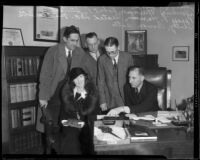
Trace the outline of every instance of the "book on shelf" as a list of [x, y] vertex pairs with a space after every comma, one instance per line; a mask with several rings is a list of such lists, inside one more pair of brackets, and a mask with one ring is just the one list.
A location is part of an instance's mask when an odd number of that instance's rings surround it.
[[19, 84], [14, 85], [16, 86], [16, 100], [17, 102], [21, 102], [22, 100], [22, 86], [23, 85]]
[[17, 76], [22, 76], [23, 75], [22, 70], [22, 59], [20, 58], [16, 58], [17, 64]]
[[18, 109], [14, 109], [10, 111], [11, 115], [11, 127], [13, 128], [17, 128], [21, 126], [21, 125], [20, 110]]
[[13, 103], [17, 102], [16, 93], [16, 87], [17, 86], [13, 85], [8, 86], [10, 87], [10, 102]]
[[155, 132], [155, 131], [143, 126], [138, 125], [134, 125], [130, 124], [127, 128], [131, 141], [131, 142], [138, 141], [155, 141], [157, 140], [157, 136]]
[[37, 83], [28, 83], [24, 84], [10, 84], [10, 101], [11, 103], [20, 102], [32, 100], [35, 100], [36, 96], [36, 87]]
[[22, 84], [22, 101], [28, 101], [29, 100], [28, 91], [28, 85], [26, 84]]
[[22, 122], [23, 126], [25, 126], [29, 125], [34, 124], [34, 115], [35, 117], [34, 113], [35, 115], [34, 110], [35, 107], [32, 106], [32, 107], [23, 108], [22, 111]]
[[6, 65], [8, 76], [22, 76], [37, 75], [38, 68], [39, 68], [40, 59], [41, 58], [32, 56], [26, 57], [18, 57], [12, 56], [14, 57], [9, 57], [7, 60]]

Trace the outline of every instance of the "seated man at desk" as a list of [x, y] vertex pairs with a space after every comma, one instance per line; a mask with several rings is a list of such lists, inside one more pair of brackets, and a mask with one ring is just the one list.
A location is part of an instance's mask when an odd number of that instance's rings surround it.
[[124, 88], [125, 106], [120, 107], [110, 110], [110, 112], [106, 115], [112, 116], [117, 115], [121, 112], [130, 113], [137, 113], [146, 112], [155, 111], [159, 110], [157, 98], [157, 94], [158, 90], [157, 87], [145, 80], [144, 74], [144, 70], [142, 67], [136, 66], [132, 66], [129, 68], [128, 75], [128, 84], [127, 82], [124, 86]]

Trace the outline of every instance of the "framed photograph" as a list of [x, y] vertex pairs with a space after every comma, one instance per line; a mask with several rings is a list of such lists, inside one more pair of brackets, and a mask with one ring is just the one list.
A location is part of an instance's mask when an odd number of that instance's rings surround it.
[[175, 61], [189, 61], [189, 46], [173, 46], [172, 51], [172, 60]]
[[147, 54], [147, 31], [145, 30], [126, 30], [125, 33], [125, 51], [130, 53], [133, 54]]
[[21, 29], [17, 28], [3, 28], [3, 41], [2, 45], [7, 46], [24, 46], [24, 42]]
[[34, 9], [34, 40], [37, 41], [44, 41], [55, 42], [59, 42], [60, 40], [60, 7], [54, 6], [35, 6]]

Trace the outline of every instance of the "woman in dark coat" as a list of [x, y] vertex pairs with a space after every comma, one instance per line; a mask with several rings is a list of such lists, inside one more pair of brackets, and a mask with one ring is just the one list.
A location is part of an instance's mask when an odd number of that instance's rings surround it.
[[60, 119], [59, 123], [63, 120], [70, 120], [68, 119], [79, 120], [85, 122], [85, 124], [83, 128], [78, 128], [70, 126], [63, 126], [61, 123], [61, 136], [62, 134], [61, 141], [61, 154], [82, 154], [87, 153], [88, 155], [88, 150], [91, 149], [92, 145], [92, 138], [89, 130], [88, 121], [88, 116], [94, 109], [97, 104], [98, 94], [97, 89], [96, 89], [94, 84], [87, 79], [87, 75], [82, 68], [73, 68], [70, 72], [69, 76], [71, 76], [69, 80], [64, 86], [61, 93], [63, 104], [61, 108]]

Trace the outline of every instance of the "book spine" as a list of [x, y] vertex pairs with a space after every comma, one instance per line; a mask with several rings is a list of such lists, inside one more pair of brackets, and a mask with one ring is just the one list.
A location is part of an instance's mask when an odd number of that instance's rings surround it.
[[26, 58], [28, 57], [24, 58], [24, 72], [27, 77], [29, 75], [28, 66], [28, 58]]
[[6, 67], [7, 75], [8, 77], [12, 76], [11, 69], [11, 58], [7, 58], [6, 63]]
[[12, 128], [17, 128], [17, 110], [13, 110], [14, 116], [14, 127]]
[[22, 85], [20, 84], [16, 84], [16, 98], [17, 102], [21, 102], [22, 100]]
[[14, 68], [13, 63], [13, 59], [14, 58], [10, 57], [10, 63], [11, 73], [11, 77], [14, 76], [14, 69], [13, 66]]
[[33, 75], [34, 73], [33, 74], [33, 69], [32, 58], [30, 56], [28, 60], [29, 70], [29, 75]]
[[16, 85], [10, 85], [10, 102], [13, 103], [17, 102], [16, 93]]
[[16, 58], [17, 64], [17, 76], [22, 76], [22, 59], [20, 58]]
[[17, 62], [16, 58], [13, 58], [13, 76], [17, 76]]
[[28, 101], [29, 100], [28, 93], [28, 85], [26, 84], [22, 84], [22, 100], [24, 101]]
[[40, 57], [38, 57], [36, 58], [37, 66], [37, 73], [39, 71], [40, 61]]
[[34, 75], [37, 75], [37, 59], [36, 61], [37, 57], [34, 57], [32, 58], [33, 66]]
[[14, 128], [15, 128], [14, 125], [15, 121], [14, 123], [14, 110], [12, 110], [10, 111], [11, 115], [11, 127]]

